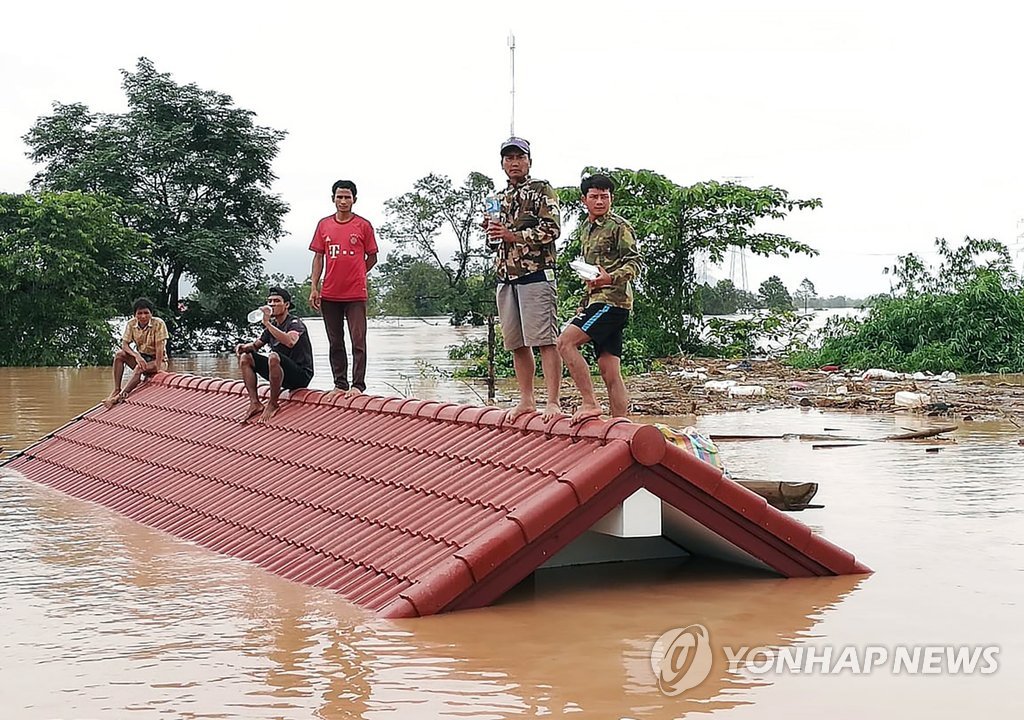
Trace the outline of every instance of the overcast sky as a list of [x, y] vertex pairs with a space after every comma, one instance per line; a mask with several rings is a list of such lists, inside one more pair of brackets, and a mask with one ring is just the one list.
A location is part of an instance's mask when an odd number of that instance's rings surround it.
[[34, 172], [21, 137], [56, 102], [83, 102], [95, 111], [123, 111], [120, 71], [144, 55], [175, 80], [230, 94], [239, 106], [256, 111], [259, 123], [289, 132], [274, 167], [279, 179], [273, 188], [290, 206], [285, 237], [266, 259], [266, 270], [304, 278], [309, 272], [308, 242], [317, 220], [333, 211], [329, 186], [338, 178], [355, 179], [360, 189], [356, 211], [381, 226], [384, 200], [407, 191], [417, 178], [434, 171], [461, 180], [473, 169], [503, 180], [496, 150], [509, 131], [509, 31], [516, 35], [516, 131], [534, 144], [534, 174], [560, 186], [575, 183], [585, 165], [654, 169], [682, 184], [726, 178], [786, 188], [794, 198], [821, 197], [823, 208], [796, 214], [776, 228], [821, 250], [818, 258], [747, 260], [750, 289], [777, 273], [791, 289], [808, 276], [821, 294], [862, 295], [889, 287], [881, 271], [898, 253], [931, 251], [933, 238], [993, 237], [1014, 246], [1024, 214], [1024, 130], [1021, 79], [1024, 11], [1013, 3], [787, 2], [434, 2], [181, 2], [156, 4], [100, 1], [19, 3], [5, 7], [0, 48], [4, 82], [0, 121], [0, 191], [23, 192]]

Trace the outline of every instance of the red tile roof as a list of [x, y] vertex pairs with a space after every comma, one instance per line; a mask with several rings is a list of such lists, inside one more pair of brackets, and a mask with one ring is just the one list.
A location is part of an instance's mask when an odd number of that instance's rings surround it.
[[82, 499], [98, 502], [139, 521], [223, 553], [245, 559], [292, 580], [333, 589], [351, 601], [387, 617], [414, 616], [489, 604], [643, 486], [748, 554], [785, 576], [833, 575], [869, 572], [850, 555], [665, 439], [655, 427], [623, 421], [589, 421], [573, 428], [565, 418], [546, 423], [538, 416], [525, 416], [510, 426], [502, 409], [366, 396], [351, 398], [305, 390], [295, 392], [269, 424], [236, 421], [246, 404], [241, 382], [166, 373], [158, 375], [110, 411], [94, 410], [48, 436], [7, 463], [28, 477]]

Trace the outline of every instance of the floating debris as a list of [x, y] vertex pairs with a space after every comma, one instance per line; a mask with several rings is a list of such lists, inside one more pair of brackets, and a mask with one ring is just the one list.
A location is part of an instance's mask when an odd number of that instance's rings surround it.
[[[1016, 383], [1003, 381], [999, 375], [957, 377], [954, 373], [926, 376], [924, 380], [898, 373], [890, 380], [887, 371], [880, 373], [885, 379], [864, 379], [861, 371], [794, 369], [774, 360], [744, 364], [733, 361], [682, 358], [665, 361], [666, 369], [625, 378], [632, 402], [631, 414], [661, 416], [703, 415], [727, 411], [805, 406], [831, 410], [849, 410], [865, 412], [896, 412], [969, 421], [1006, 420], [1024, 428], [1024, 378], [1015, 376]], [[902, 392], [928, 395], [928, 400], [919, 407], [898, 407], [895, 394]], [[563, 387], [564, 409], [570, 410], [580, 399], [568, 381]], [[729, 391], [734, 386], [760, 386], [765, 394], [749, 395]]]

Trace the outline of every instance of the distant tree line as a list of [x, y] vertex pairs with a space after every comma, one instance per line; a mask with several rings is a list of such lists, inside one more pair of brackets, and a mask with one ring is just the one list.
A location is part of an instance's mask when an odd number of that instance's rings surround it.
[[705, 315], [729, 315], [757, 310], [803, 310], [833, 308], [862, 307], [866, 300], [841, 296], [819, 297], [812, 281], [805, 278], [796, 289], [790, 292], [778, 276], [774, 275], [761, 283], [756, 293], [737, 288], [731, 279], [723, 279], [714, 284], [704, 283], [698, 289], [701, 312]]

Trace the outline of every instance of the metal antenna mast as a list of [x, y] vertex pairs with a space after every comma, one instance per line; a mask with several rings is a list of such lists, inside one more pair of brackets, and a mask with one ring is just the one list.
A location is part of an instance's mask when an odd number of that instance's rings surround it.
[[508, 45], [510, 52], [511, 88], [510, 94], [511, 98], [510, 136], [515, 136], [515, 131], [514, 127], [515, 123], [515, 36], [510, 32], [508, 38]]
[[1017, 227], [1018, 233], [1016, 237], [1016, 242], [1014, 243], [1015, 253], [1016, 256], [1020, 256], [1024, 251], [1024, 231], [1021, 231], [1022, 226], [1024, 226], [1024, 218], [1022, 218], [1017, 221]]

